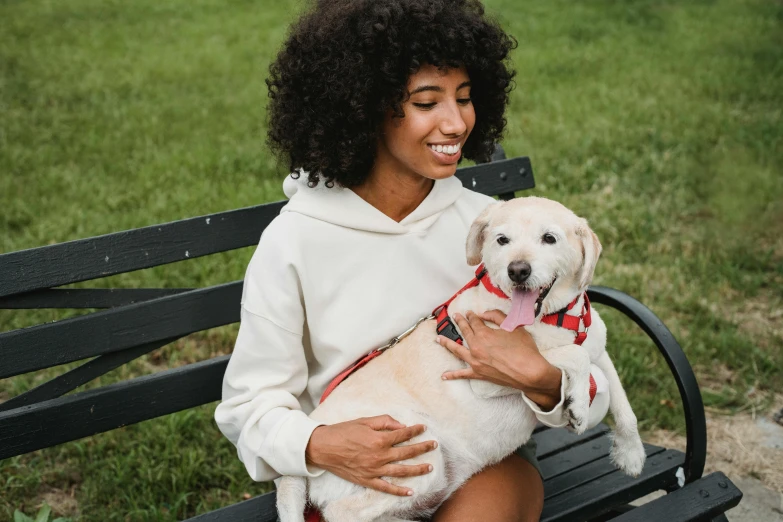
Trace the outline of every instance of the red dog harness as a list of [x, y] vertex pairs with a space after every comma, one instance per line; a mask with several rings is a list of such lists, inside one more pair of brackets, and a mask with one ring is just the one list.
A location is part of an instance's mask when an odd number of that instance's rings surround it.
[[[421, 322], [433, 318], [437, 320], [436, 333], [462, 345], [463, 340], [448, 313], [448, 305], [464, 292], [481, 284], [492, 294], [508, 300], [507, 295], [492, 283], [483, 264], [476, 269], [475, 277], [447, 301], [435, 308], [431, 316], [420, 319], [417, 323], [386, 345], [370, 352], [334, 378], [326, 388], [320, 400], [321, 404], [333, 392], [336, 387], [356, 371], [397, 343], [415, 329]], [[581, 345], [587, 337], [587, 330], [591, 323], [590, 303], [585, 291], [583, 295], [584, 303], [580, 316], [567, 315], [568, 311], [572, 310], [579, 300], [579, 295], [565, 308], [552, 314], [545, 315], [541, 319], [543, 323], [568, 329], [576, 332], [575, 344]], [[596, 392], [596, 385], [591, 374], [590, 379], [590, 400], [591, 404]]]
[[[541, 320], [543, 323], [568, 329], [576, 333], [574, 344], [581, 345], [587, 337], [587, 330], [591, 324], [591, 310], [588, 297], [586, 293], [578, 296], [566, 307], [554, 313], [543, 316]], [[462, 293], [481, 284], [491, 293], [499, 297], [508, 299], [508, 296], [492, 283], [487, 275], [487, 271], [482, 263], [477, 269], [475, 278], [466, 285], [447, 301], [434, 310], [433, 314], [437, 319], [437, 333], [461, 345], [464, 343], [448, 313], [448, 305]], [[568, 311], [572, 310], [582, 296], [585, 298], [581, 313], [577, 316], [567, 315]]]
[[[591, 309], [589, 299], [586, 292], [578, 296], [566, 307], [554, 313], [543, 316], [541, 322], [574, 331], [576, 335], [574, 343], [581, 346], [587, 337], [587, 330], [591, 324]], [[463, 340], [448, 313], [448, 305], [462, 293], [481, 284], [491, 293], [499, 297], [508, 299], [508, 296], [492, 283], [487, 275], [487, 271], [482, 263], [477, 269], [475, 278], [467, 284], [446, 302], [435, 309], [433, 313], [437, 320], [437, 333], [461, 345], [463, 344]], [[589, 380], [589, 393], [590, 403], [591, 405], [597, 392], [597, 385], [591, 373]], [[580, 297], [584, 298], [582, 310], [578, 316], [566, 314], [576, 306]]]

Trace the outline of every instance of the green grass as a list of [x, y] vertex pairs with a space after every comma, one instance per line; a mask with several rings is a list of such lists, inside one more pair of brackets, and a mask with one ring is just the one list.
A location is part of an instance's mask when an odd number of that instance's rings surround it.
[[[605, 246], [595, 283], [620, 288], [648, 304], [677, 336], [695, 367], [707, 406], [728, 413], [766, 406], [771, 391], [783, 387], [783, 26], [783, 6], [773, 0], [673, 1], [553, 1], [487, 0], [486, 5], [521, 43], [513, 55], [518, 76], [508, 116], [507, 153], [531, 156], [538, 185], [532, 193], [559, 200], [589, 219]], [[281, 199], [283, 172], [264, 146], [267, 66], [300, 6], [300, 2], [194, 1], [25, 0], [0, 3], [0, 253]], [[240, 500], [269, 486], [252, 483], [212, 420], [213, 404], [200, 408], [0, 462], [0, 520], [11, 519], [15, 508], [32, 515], [44, 499], [59, 513], [83, 520], [176, 520]], [[643, 429], [683, 429], [683, 413], [668, 368], [644, 335], [618, 314], [603, 311], [610, 328], [610, 348]], [[192, 286], [241, 279], [250, 249], [111, 278], [116, 286]], [[108, 374], [90, 387], [229, 352], [237, 329], [229, 327], [194, 336]], [[64, 316], [54, 312], [31, 314], [0, 312], [0, 331]], [[18, 394], [53, 374], [52, 370], [0, 382], [0, 400]]]

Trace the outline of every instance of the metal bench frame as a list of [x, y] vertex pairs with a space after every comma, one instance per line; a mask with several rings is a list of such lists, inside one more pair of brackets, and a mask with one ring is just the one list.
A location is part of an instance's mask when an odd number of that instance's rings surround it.
[[[195, 289], [60, 289], [56, 287], [255, 245], [263, 229], [280, 211], [283, 201], [0, 255], [0, 309], [66, 308], [103, 310], [61, 321], [0, 333], [0, 379], [93, 357], [94, 359], [0, 405], [0, 460], [220, 400], [222, 378], [229, 356], [224, 356], [82, 392], [65, 394], [117, 367], [194, 332], [238, 322], [242, 281]], [[646, 306], [620, 291], [604, 287], [589, 288], [590, 300], [619, 310], [643, 329], [661, 352], [673, 374], [683, 402], [687, 434], [686, 453], [646, 444], [648, 459], [641, 477], [629, 478], [613, 468], [608, 457], [607, 427], [603, 424], [578, 437], [565, 430], [539, 429], [534, 435], [545, 480], [545, 502], [542, 521], [604, 519], [619, 515], [616, 520], [710, 520], [739, 503], [742, 493], [720, 472], [702, 478], [706, 455], [706, 422], [698, 384], [685, 354], [670, 331]], [[499, 145], [491, 163], [458, 169], [457, 175], [467, 188], [506, 200], [515, 198], [515, 192], [535, 187], [529, 157], [508, 159]], [[276, 521], [274, 492], [190, 519], [201, 521]], [[627, 503], [660, 488], [673, 493], [633, 511]], [[682, 467], [687, 486], [680, 490], [675, 472]]]

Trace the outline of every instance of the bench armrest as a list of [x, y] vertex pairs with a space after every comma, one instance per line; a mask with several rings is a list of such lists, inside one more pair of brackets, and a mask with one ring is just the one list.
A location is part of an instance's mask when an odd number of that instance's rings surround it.
[[686, 446], [684, 467], [686, 483], [689, 483], [701, 477], [706, 459], [707, 441], [705, 414], [701, 394], [692, 368], [680, 345], [669, 330], [651, 310], [629, 295], [608, 287], [595, 286], [588, 289], [589, 299], [594, 302], [615, 308], [627, 316], [643, 329], [653, 341], [665, 359], [675, 378], [683, 404], [686, 424]]
[[716, 472], [688, 484], [684, 487], [641, 506], [613, 519], [612, 522], [644, 522], [649, 521], [684, 522], [711, 520], [739, 504], [743, 494], [722, 472]]

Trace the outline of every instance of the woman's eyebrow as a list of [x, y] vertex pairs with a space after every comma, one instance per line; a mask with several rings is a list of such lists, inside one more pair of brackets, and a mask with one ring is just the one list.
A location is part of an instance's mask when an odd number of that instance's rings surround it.
[[[444, 91], [440, 86], [432, 85], [424, 85], [418, 87], [410, 92], [410, 97], [418, 93], [427, 91], [442, 92]], [[456, 90], [458, 91], [463, 88], [468, 87], [472, 84], [469, 80], [459, 85]]]

